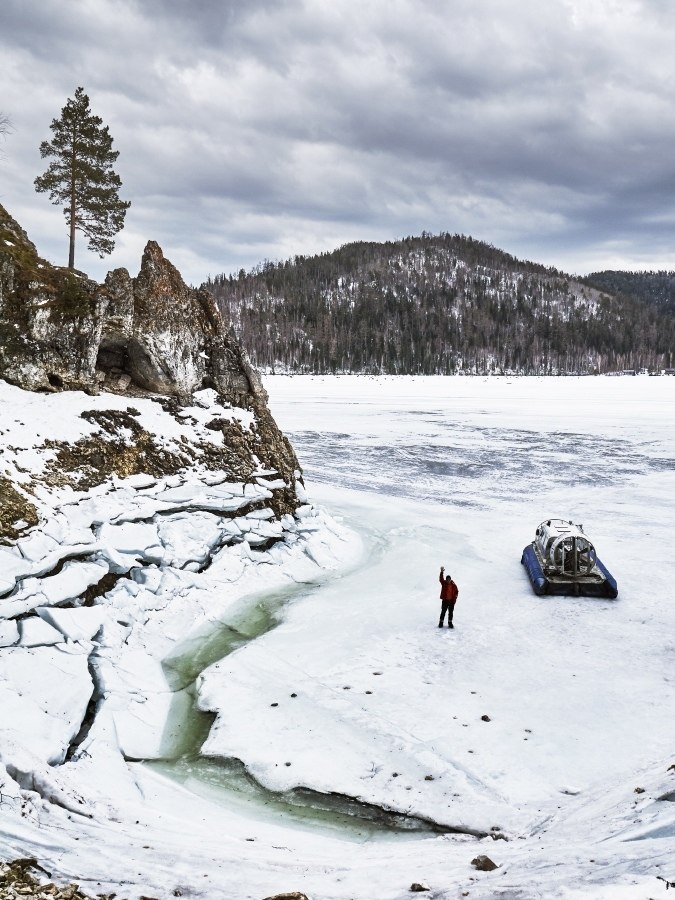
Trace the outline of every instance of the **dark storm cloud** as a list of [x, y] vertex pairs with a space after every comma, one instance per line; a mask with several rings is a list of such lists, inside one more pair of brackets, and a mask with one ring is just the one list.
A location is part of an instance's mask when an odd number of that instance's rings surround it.
[[327, 249], [346, 240], [392, 238], [426, 229], [468, 232], [520, 255], [575, 270], [636, 265], [675, 267], [675, 101], [672, 90], [675, 11], [660, 0], [552, 0], [545, 4], [491, 0], [375, 0], [367, 5], [353, 0], [273, 0], [184, 2], [180, 0], [5, 0], [0, 11], [0, 50], [4, 59], [1, 108], [16, 124], [0, 167], [0, 199], [20, 218], [46, 256], [63, 257], [62, 214], [32, 192], [32, 180], [43, 168], [36, 150], [51, 121], [80, 83], [90, 94], [93, 109], [109, 124], [120, 156], [117, 166], [132, 206], [113, 258], [98, 265], [80, 246], [80, 264], [99, 276], [112, 264], [136, 268], [145, 239], [156, 238], [191, 280], [272, 258]]

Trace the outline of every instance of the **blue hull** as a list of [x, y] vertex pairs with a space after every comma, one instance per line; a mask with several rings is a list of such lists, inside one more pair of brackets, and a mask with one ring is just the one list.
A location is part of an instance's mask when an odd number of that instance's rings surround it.
[[617, 582], [600, 560], [596, 558], [596, 565], [604, 579], [601, 583], [580, 580], [567, 582], [561, 581], [551, 581], [546, 578], [532, 543], [524, 549], [521, 559], [522, 566], [524, 565], [533, 588], [537, 595], [552, 594], [592, 596], [615, 599], [618, 595]]
[[524, 550], [522, 555], [521, 562], [525, 567], [534, 590], [537, 595], [542, 595], [547, 593], [548, 582], [544, 575], [542, 568], [532, 545], [528, 545]]

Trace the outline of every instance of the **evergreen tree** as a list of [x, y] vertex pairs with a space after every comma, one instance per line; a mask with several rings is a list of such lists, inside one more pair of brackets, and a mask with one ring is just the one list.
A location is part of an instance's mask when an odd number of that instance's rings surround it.
[[89, 107], [89, 99], [82, 87], [77, 87], [74, 100], [69, 98], [61, 113], [61, 118], [53, 120], [50, 128], [54, 135], [53, 140], [41, 142], [40, 153], [42, 158], [55, 157], [44, 174], [36, 178], [34, 183], [37, 192], [49, 192], [51, 203], [64, 206], [64, 215], [69, 228], [69, 268], [74, 268], [75, 233], [78, 229], [89, 238], [88, 248], [102, 257], [114, 249], [114, 236], [123, 228], [125, 216], [130, 203], [119, 199], [121, 180], [111, 167], [120, 153], [112, 150], [112, 137], [100, 117], [93, 115]]

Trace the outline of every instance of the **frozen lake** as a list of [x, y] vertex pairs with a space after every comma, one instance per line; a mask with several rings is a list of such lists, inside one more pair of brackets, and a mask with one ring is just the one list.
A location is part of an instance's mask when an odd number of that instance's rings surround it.
[[[311, 482], [485, 509], [515, 501], [521, 511], [524, 491], [537, 519], [536, 506], [559, 496], [566, 509], [576, 504], [588, 487], [612, 489], [633, 484], [639, 476], [656, 475], [671, 478], [675, 465], [675, 379], [642, 377], [594, 378], [375, 378], [364, 376], [313, 377], [266, 377], [274, 414], [291, 439]], [[550, 515], [543, 507], [541, 518]]]
[[[268, 647], [275, 655], [302, 654], [310, 640], [322, 644], [323, 660], [312, 659], [311, 677], [378, 689], [371, 730], [414, 737], [456, 772], [461, 771], [531, 822], [617, 784], [669, 755], [675, 740], [675, 629], [673, 541], [675, 484], [675, 378], [541, 378], [537, 379], [312, 377], [267, 377], [272, 412], [298, 452], [311, 495], [364, 536], [370, 565], [322, 589], [324, 606], [318, 627], [299, 611], [304, 633], [273, 632]], [[581, 522], [619, 585], [618, 601], [535, 597], [519, 561], [540, 521], [555, 515]], [[436, 630], [438, 565], [445, 564], [460, 586], [455, 633]], [[243, 746], [263, 724], [254, 717], [237, 738]], [[334, 733], [335, 744], [348, 740], [345, 722]], [[376, 665], [387, 670], [381, 681], [366, 677]], [[480, 727], [481, 714], [490, 714], [491, 724]], [[469, 795], [467, 808], [476, 809], [476, 797]]]

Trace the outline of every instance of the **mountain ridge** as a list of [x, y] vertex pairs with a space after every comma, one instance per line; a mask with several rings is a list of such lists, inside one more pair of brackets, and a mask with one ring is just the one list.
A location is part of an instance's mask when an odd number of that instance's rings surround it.
[[628, 369], [660, 369], [670, 365], [675, 341], [675, 318], [668, 309], [644, 302], [636, 293], [612, 292], [584, 277], [567, 275], [554, 268], [519, 259], [491, 245], [463, 235], [445, 233], [433, 235], [423, 232], [421, 236], [386, 242], [354, 242], [315, 256], [298, 256], [280, 263], [264, 262], [247, 273], [241, 270], [236, 278], [220, 274], [203, 285], [214, 297], [256, 366], [266, 369], [308, 373], [359, 372], [378, 374], [433, 374], [509, 372], [520, 374], [586, 374]]

